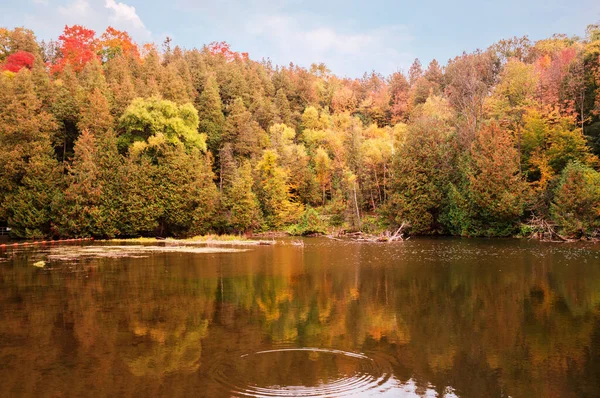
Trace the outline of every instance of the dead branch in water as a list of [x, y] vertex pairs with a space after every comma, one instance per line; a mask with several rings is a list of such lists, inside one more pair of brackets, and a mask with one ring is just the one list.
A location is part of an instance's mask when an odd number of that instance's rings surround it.
[[387, 242], [402, 241], [410, 238], [405, 237], [404, 233], [410, 226], [410, 224], [403, 222], [401, 226], [396, 230], [392, 233], [391, 231], [386, 231], [378, 236], [374, 235], [367, 234], [361, 231], [351, 231], [353, 232], [340, 231], [334, 235], [326, 235], [330, 239], [337, 240], [341, 240], [343, 238], [355, 241], [364, 242]]
[[540, 241], [553, 242], [568, 242], [573, 240], [565, 237], [557, 233], [555, 229], [556, 224], [548, 221], [542, 217], [533, 214], [531, 220], [526, 224], [533, 230], [528, 239], [539, 239]]

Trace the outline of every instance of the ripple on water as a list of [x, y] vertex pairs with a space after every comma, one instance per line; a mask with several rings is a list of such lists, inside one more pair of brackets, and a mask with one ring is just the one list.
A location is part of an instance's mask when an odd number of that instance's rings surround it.
[[211, 376], [225, 387], [231, 395], [254, 397], [337, 397], [363, 394], [369, 392], [380, 392], [384, 390], [392, 372], [389, 364], [382, 360], [371, 358], [362, 354], [331, 349], [313, 348], [283, 348], [221, 358], [214, 363], [210, 370]]

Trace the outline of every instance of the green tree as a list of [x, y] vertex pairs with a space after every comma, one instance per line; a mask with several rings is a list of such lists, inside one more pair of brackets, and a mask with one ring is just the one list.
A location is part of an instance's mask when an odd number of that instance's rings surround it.
[[224, 189], [223, 198], [222, 198], [226, 221], [227, 226], [236, 232], [244, 232], [254, 229], [259, 228], [262, 223], [262, 214], [258, 200], [252, 189], [254, 184], [252, 173], [252, 166], [248, 160], [244, 160], [239, 168], [236, 169], [232, 178], [231, 183]]
[[[15, 75], [0, 74], [0, 144], [0, 205], [0, 220], [8, 220], [15, 225], [15, 233], [25, 236], [39, 232], [48, 234], [50, 219], [49, 206], [52, 200], [53, 186], [61, 181], [55, 170], [57, 165], [52, 155], [51, 139], [56, 131], [55, 119], [43, 109], [43, 105], [35, 92], [31, 72], [25, 68]], [[28, 203], [39, 207], [28, 209], [22, 207]], [[38, 216], [28, 216], [26, 212], [40, 212]], [[26, 185], [32, 190], [27, 192]]]
[[204, 89], [198, 99], [199, 122], [199, 131], [207, 135], [207, 140], [208, 148], [213, 154], [217, 155], [221, 146], [221, 142], [225, 120], [222, 110], [222, 106], [221, 99], [219, 95], [219, 88], [215, 77], [211, 75], [207, 80]]
[[458, 189], [452, 187], [450, 193], [450, 222], [453, 226], [452, 231], [461, 235], [482, 236], [510, 236], [515, 232], [524, 209], [525, 201], [525, 183], [519, 171], [519, 156], [512, 136], [510, 132], [493, 123], [480, 129], [472, 145], [468, 158], [464, 160], [462, 169], [464, 181], [463, 185]]
[[101, 219], [100, 200], [103, 193], [99, 176], [98, 149], [94, 135], [85, 129], [75, 143], [73, 161], [68, 167], [67, 187], [64, 193], [64, 199], [60, 211], [62, 215], [60, 223], [61, 235], [80, 236], [98, 236], [103, 235], [95, 224]]
[[146, 99], [136, 98], [125, 111], [119, 121], [123, 134], [120, 138], [121, 145], [130, 145], [136, 141], [144, 142], [150, 138], [162, 135], [167, 142], [174, 144], [182, 143], [188, 148], [196, 148], [206, 151], [206, 135], [198, 133], [198, 126], [199, 122], [198, 113], [191, 103], [178, 105], [173, 102], [154, 97]]
[[385, 211], [390, 222], [396, 226], [406, 222], [410, 224], [414, 233], [431, 233], [442, 232], [441, 218], [444, 207], [446, 187], [451, 175], [451, 149], [450, 142], [452, 130], [441, 119], [423, 117], [409, 126], [405, 141], [393, 156], [392, 173], [388, 195], [389, 199]]
[[223, 141], [231, 143], [233, 150], [235, 156], [250, 158], [258, 156], [261, 148], [261, 142], [265, 141], [265, 134], [260, 128], [257, 122], [252, 119], [252, 115], [246, 108], [241, 98], [236, 98], [229, 110], [229, 114], [227, 117], [224, 130]]
[[557, 186], [554, 191], [554, 199], [551, 206], [551, 217], [558, 225], [563, 233], [572, 236], [588, 236], [598, 232], [600, 225], [600, 173], [589, 167], [578, 162], [571, 162], [562, 172]]
[[276, 116], [278, 122], [284, 124], [291, 125], [291, 114], [290, 105], [288, 99], [284, 90], [280, 88], [277, 92], [275, 99], [275, 105], [277, 112]]

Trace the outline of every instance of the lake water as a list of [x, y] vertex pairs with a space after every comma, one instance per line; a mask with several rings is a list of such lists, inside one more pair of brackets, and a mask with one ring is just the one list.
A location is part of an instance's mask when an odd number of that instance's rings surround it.
[[246, 251], [208, 252], [194, 248], [143, 248], [100, 244], [0, 250], [0, 396], [221, 397], [235, 396], [546, 397], [600, 397], [600, 244], [547, 244], [517, 240], [418, 239], [392, 243], [360, 243], [306, 238], [303, 248], [285, 240], [273, 246], [238, 247]]

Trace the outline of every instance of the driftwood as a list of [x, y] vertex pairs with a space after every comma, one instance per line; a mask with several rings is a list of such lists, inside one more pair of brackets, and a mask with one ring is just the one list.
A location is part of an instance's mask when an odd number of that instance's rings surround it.
[[534, 214], [531, 219], [527, 224], [532, 229], [532, 233], [530, 234], [529, 239], [538, 239], [542, 241], [553, 242], [569, 242], [574, 240], [565, 237], [557, 233], [555, 229], [556, 224], [548, 221], [542, 217], [538, 216]]
[[355, 241], [364, 242], [387, 242], [402, 241], [410, 238], [405, 237], [404, 233], [411, 225], [403, 222], [401, 226], [396, 230], [392, 233], [391, 231], [387, 231], [382, 234], [378, 235], [373, 235], [367, 234], [361, 231], [356, 231], [348, 232], [341, 230], [334, 234], [328, 235], [327, 236], [329, 239], [341, 241], [341, 240], [348, 239]]

